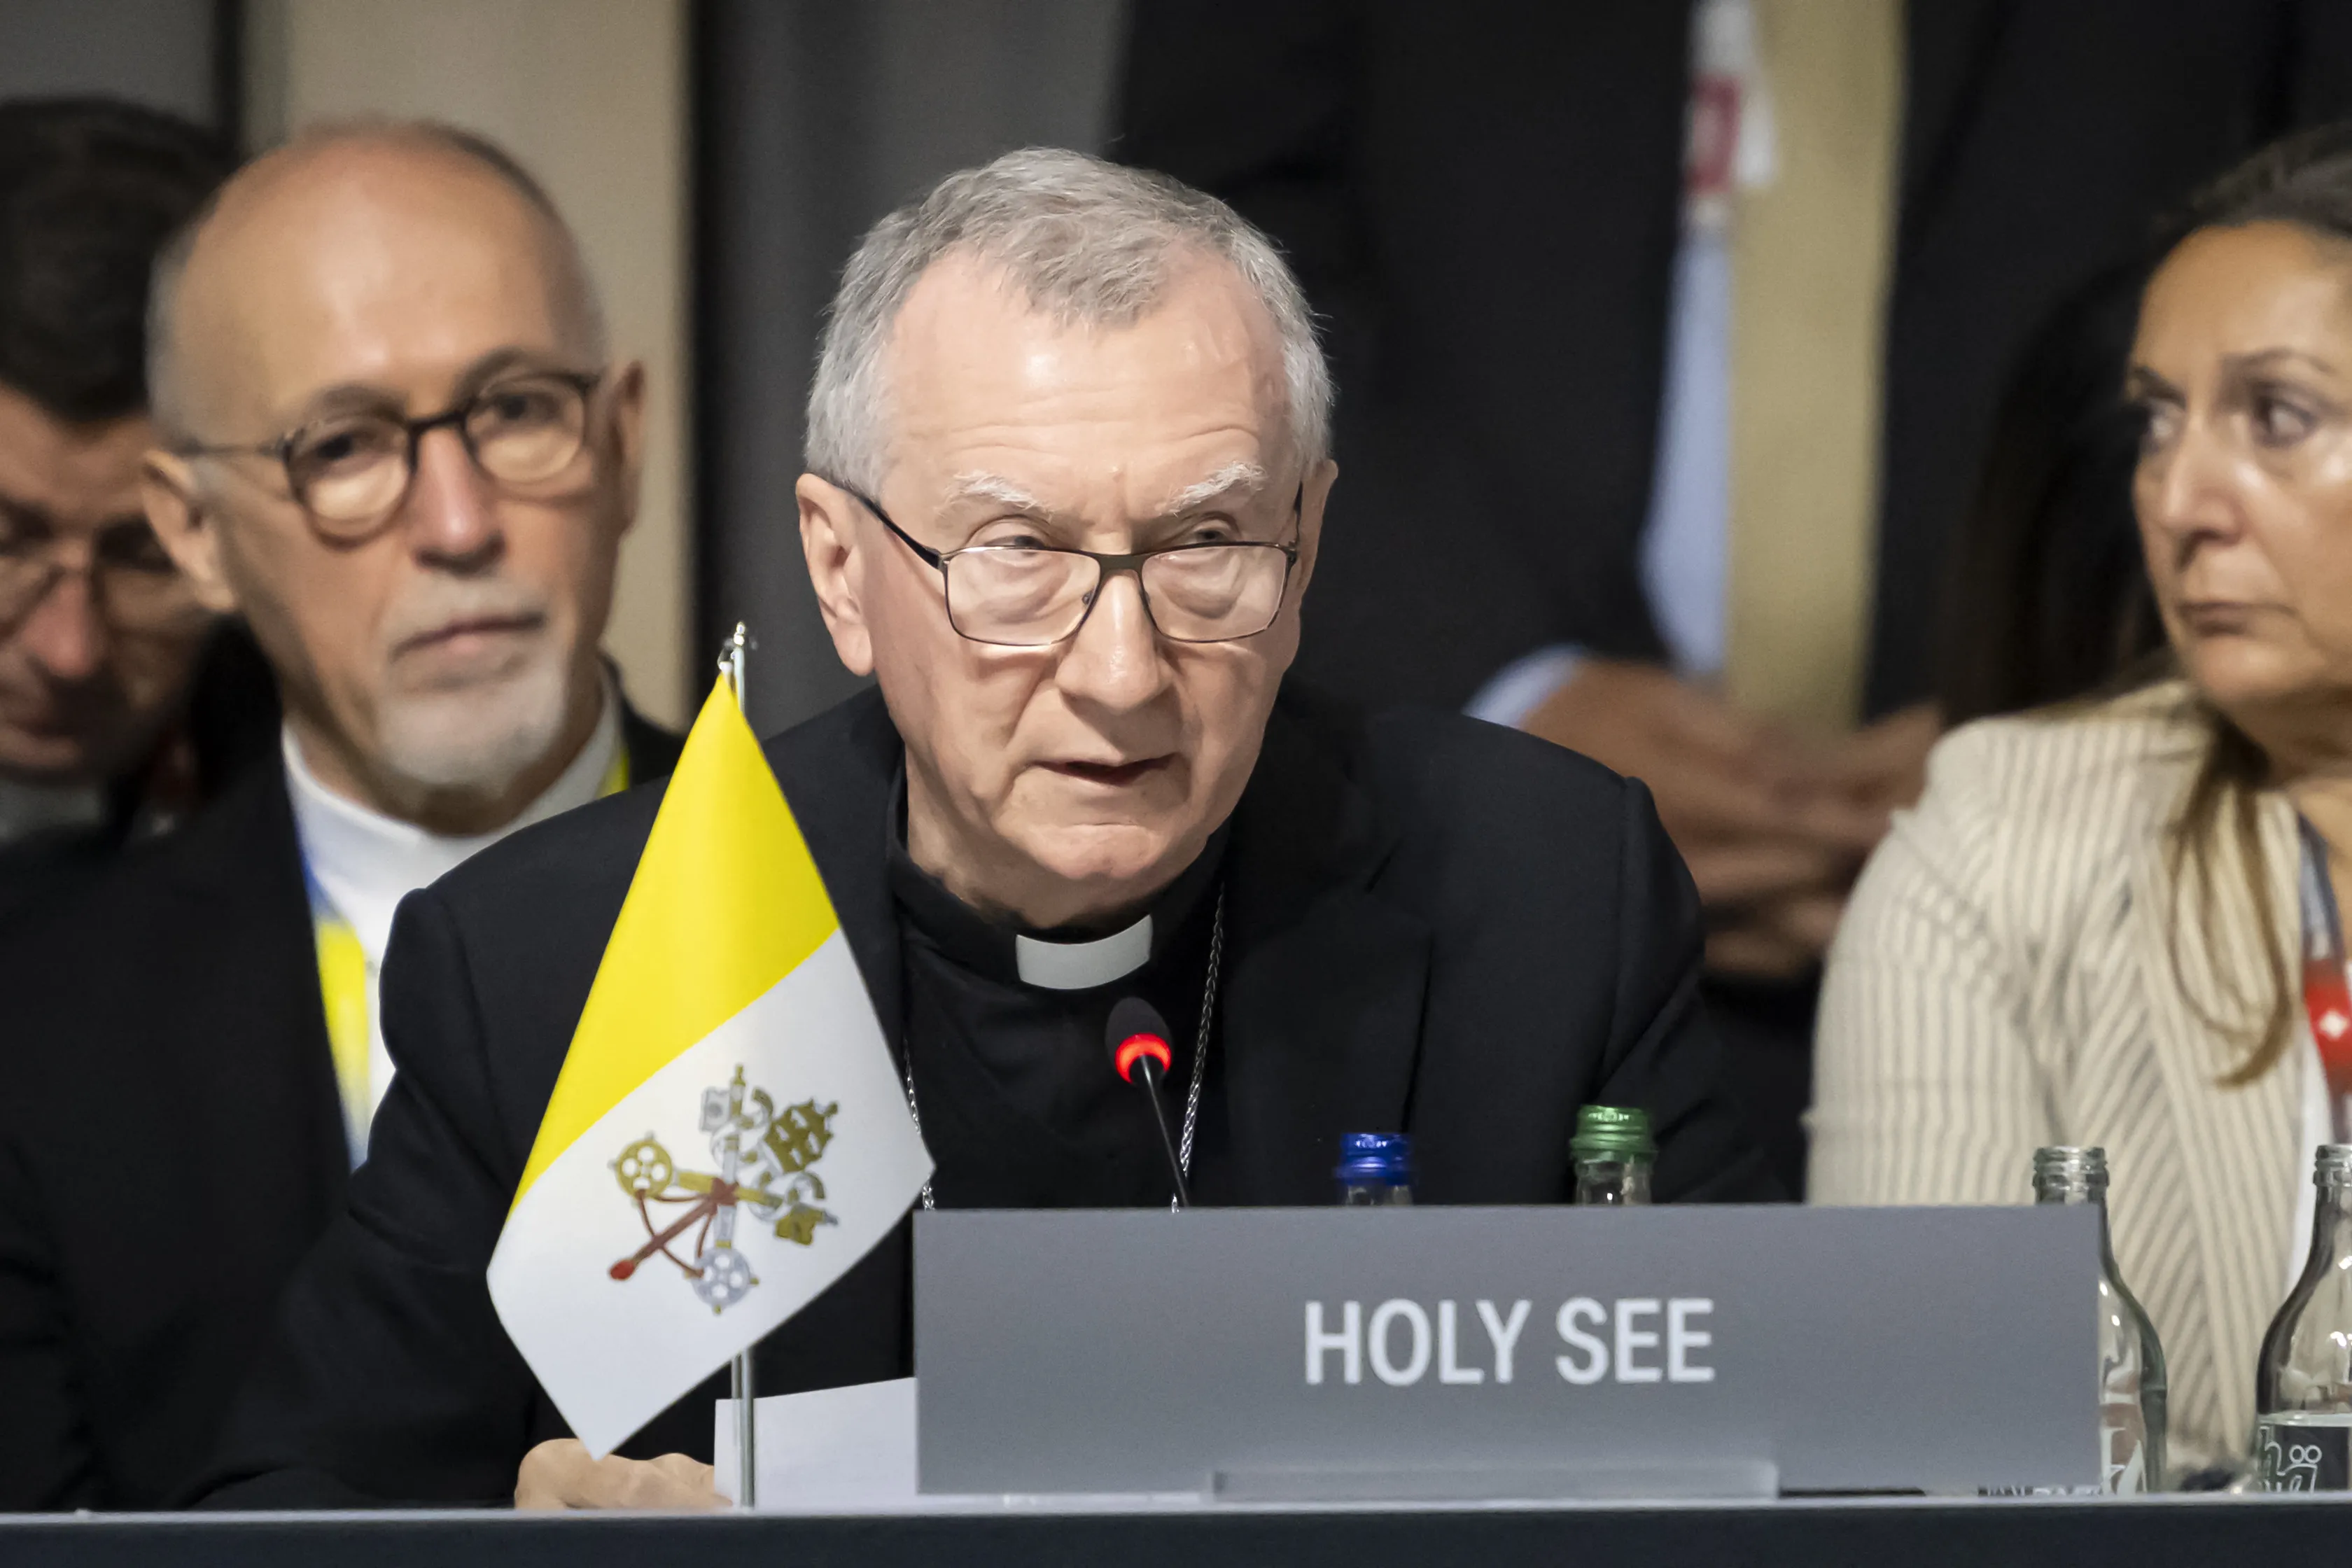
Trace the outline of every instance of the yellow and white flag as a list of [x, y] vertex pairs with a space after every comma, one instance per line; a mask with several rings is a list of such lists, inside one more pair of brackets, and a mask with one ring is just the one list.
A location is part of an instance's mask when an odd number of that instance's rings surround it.
[[722, 679], [688, 737], [602, 960], [487, 1273], [491, 1297], [504, 1328], [577, 1436], [601, 1457], [824, 1290], [877, 1244], [908, 1209], [932, 1170], [864, 985], [813, 858], [763, 755]]

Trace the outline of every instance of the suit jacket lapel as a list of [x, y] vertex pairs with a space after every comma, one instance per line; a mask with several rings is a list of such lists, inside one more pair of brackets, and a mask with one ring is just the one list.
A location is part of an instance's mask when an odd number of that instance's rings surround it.
[[872, 1000], [885, 1038], [895, 1053], [900, 1048], [902, 1016], [898, 932], [887, 884], [886, 854], [892, 784], [904, 748], [877, 691], [870, 691], [767, 743], [767, 754], [810, 848]]
[[[234, 976], [241, 1010], [234, 1016], [205, 1014], [203, 1037], [188, 1041], [182, 1090], [197, 1124], [236, 1131], [216, 1140], [224, 1167], [251, 1162], [251, 1192], [286, 1184], [289, 1156], [299, 1161], [308, 1221], [313, 1235], [340, 1203], [351, 1163], [326, 1028], [300, 853], [282, 767], [257, 767], [205, 816], [159, 849], [170, 858], [168, 882], [190, 904], [187, 946], [178, 957], [198, 982], [205, 969]], [[235, 1070], [223, 1071], [223, 1057], [235, 1059]]]
[[628, 763], [628, 782], [632, 786], [666, 778], [674, 769], [682, 750], [682, 738], [649, 722], [623, 698], [621, 730], [623, 746]]
[[1229, 845], [1227, 981], [1221, 1013], [1224, 1099], [1241, 1203], [1307, 1205], [1328, 1202], [1339, 1134], [1405, 1128], [1417, 1052], [1431, 939], [1429, 929], [1371, 897], [1368, 889], [1393, 847], [1393, 835], [1342, 770], [1339, 739], [1286, 702], [1278, 705]]
[[[2213, 905], [2209, 919], [2192, 874], [2182, 887], [2172, 877], [2163, 833], [2149, 833], [2135, 875], [2133, 903], [2137, 951], [2145, 956], [2148, 1031], [2182, 1157], [2195, 1167], [2183, 1182], [2203, 1278], [2208, 1342], [2194, 1351], [2212, 1356], [2218, 1377], [2222, 1430], [2245, 1430], [2252, 1421], [2252, 1365], [2244, 1347], [2257, 1342], [2284, 1290], [2288, 1258], [2296, 1245], [2280, 1194], [2294, 1192], [2303, 1154], [2296, 1151], [2303, 1026], [2286, 1059], [2250, 1085], [2228, 1088], [2221, 1082], [2236, 1063], [2216, 1021], [2235, 1028], [2257, 1020], [2265, 1001], [2257, 977], [2268, 973], [2258, 913], [2248, 900], [2245, 867], [2231, 834], [2220, 834], [2211, 862]], [[2292, 808], [2277, 796], [2264, 796], [2259, 809], [2262, 873], [2278, 937], [2292, 950], [2299, 924], [2294, 883], [2297, 853]], [[2170, 820], [2172, 783], [2167, 782], [2147, 816], [2154, 825]]]
[[[215, 1004], [200, 1009], [203, 1031], [166, 1057], [193, 1124], [215, 1130], [220, 1176], [230, 1191], [281, 1191], [300, 1210], [305, 1237], [320, 1229], [341, 1201], [350, 1159], [320, 990], [314, 938], [297, 832], [282, 768], [273, 758], [241, 773], [236, 785], [175, 837], [152, 847], [161, 881], [186, 909], [184, 941], [172, 956], [179, 978], [163, 994], [214, 995]], [[680, 743], [625, 707], [622, 724], [634, 779], [645, 782], [668, 773]], [[223, 976], [234, 976], [233, 999], [219, 997]], [[289, 1158], [298, 1163], [299, 1179], [288, 1180]]]

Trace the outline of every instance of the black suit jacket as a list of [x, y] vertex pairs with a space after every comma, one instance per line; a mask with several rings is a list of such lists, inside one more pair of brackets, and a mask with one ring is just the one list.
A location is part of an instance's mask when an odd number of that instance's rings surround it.
[[[1663, 652], [1637, 572], [1655, 453], [1681, 179], [1690, 5], [1677, 0], [1136, 0], [1114, 155], [1222, 195], [1282, 242], [1326, 322], [1340, 385], [1339, 483], [1308, 609], [1301, 671], [1364, 700], [1462, 703], [1508, 658], [1554, 642], [1642, 658]], [[1907, 7], [1897, 247], [1886, 336], [1881, 521], [1869, 702], [1879, 712], [1927, 693], [1944, 546], [1971, 495], [2002, 374], [2026, 335], [2068, 286], [2142, 244], [2159, 211], [2281, 131], [2352, 111], [2352, 6], [2327, 0], [1918, 0]]]
[[[323, 1016], [312, 924], [282, 767], [257, 767], [179, 834], [131, 849], [57, 911], [18, 922], [0, 950], [0, 1510], [161, 1507], [205, 1461], [283, 1284], [341, 1204], [350, 1160]], [[679, 742], [629, 713], [624, 725], [634, 778], [657, 778], [674, 763]]]
[[[1572, 754], [1488, 725], [1444, 715], [1391, 715], [1364, 726], [1288, 692], [1278, 706], [1228, 847], [1228, 978], [1204, 1095], [1199, 1202], [1325, 1205], [1342, 1131], [1401, 1127], [1412, 1134], [1424, 1203], [1553, 1203], [1570, 1195], [1570, 1137], [1577, 1107], [1596, 1100], [1648, 1107], [1660, 1131], [1659, 1196], [1689, 1200], [1770, 1195], [1738, 1118], [1717, 1098], [1717, 1050], [1694, 998], [1701, 945], [1695, 893], [1642, 788]], [[303, 1268], [226, 1441], [214, 1502], [242, 1507], [507, 1500], [528, 1447], [567, 1430], [496, 1321], [483, 1274], [658, 801], [638, 793], [514, 837], [404, 904], [383, 991], [386, 1036], [400, 1066], [344, 1214]], [[898, 936], [885, 870], [892, 784], [902, 750], [879, 696], [868, 692], [767, 744], [767, 753], [819, 865], [888, 1039], [900, 1029]], [[904, 1375], [909, 1368], [908, 1230], [905, 1225], [756, 1351], [759, 1389], [782, 1393]], [[622, 1452], [709, 1454], [717, 1378], [664, 1412]]]

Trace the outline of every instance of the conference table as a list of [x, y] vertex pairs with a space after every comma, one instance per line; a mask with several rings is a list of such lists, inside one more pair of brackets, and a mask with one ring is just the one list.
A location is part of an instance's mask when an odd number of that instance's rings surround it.
[[212, 1565], [432, 1564], [434, 1568], [646, 1568], [655, 1563], [772, 1563], [808, 1568], [1054, 1563], [1371, 1568], [1483, 1565], [1856, 1564], [2282, 1563], [2342, 1547], [2352, 1536], [2352, 1495], [2206, 1496], [2141, 1499], [1790, 1498], [1764, 1502], [1280, 1506], [1177, 1500], [940, 1500], [857, 1513], [732, 1512], [696, 1516], [528, 1515], [491, 1512], [0, 1517], [0, 1563], [14, 1568]]

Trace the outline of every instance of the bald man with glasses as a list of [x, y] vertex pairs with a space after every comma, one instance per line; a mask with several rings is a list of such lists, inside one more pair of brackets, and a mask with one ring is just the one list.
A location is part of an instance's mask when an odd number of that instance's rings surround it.
[[[276, 677], [284, 715], [269, 760], [172, 838], [117, 864], [66, 912], [0, 947], [0, 995], [10, 1008], [0, 1069], [0, 1509], [159, 1507], [203, 1462], [284, 1279], [337, 1210], [396, 1070], [380, 1023], [381, 971], [399, 901], [508, 833], [667, 772], [677, 743], [630, 711], [600, 650], [621, 542], [635, 510], [643, 374], [609, 362], [594, 294], [572, 238], [542, 191], [498, 148], [448, 128], [390, 123], [316, 132], [246, 167], [163, 252], [154, 268], [149, 373], [155, 431], [138, 490], [175, 593], [197, 612], [241, 619]], [[125, 1183], [152, 1193], [125, 1210]]]

